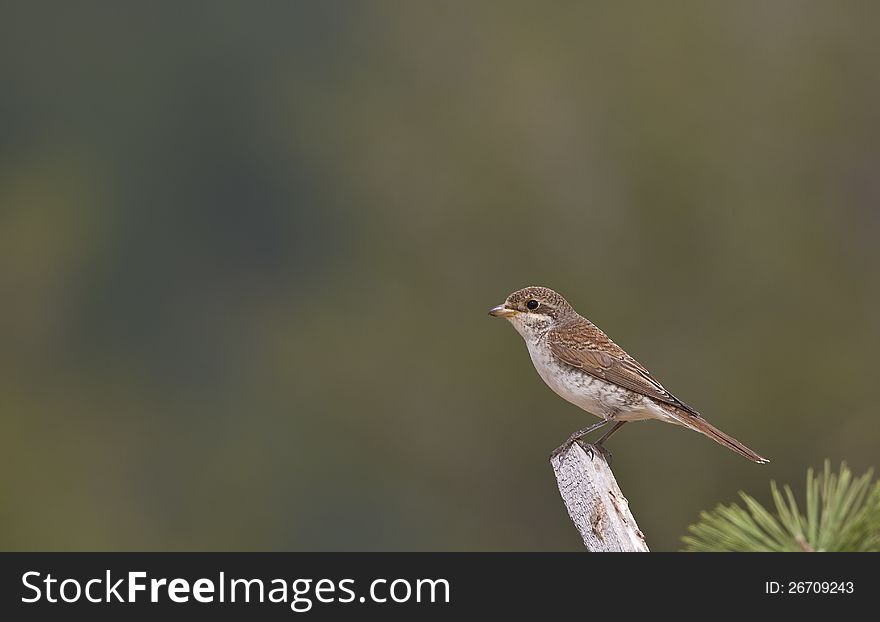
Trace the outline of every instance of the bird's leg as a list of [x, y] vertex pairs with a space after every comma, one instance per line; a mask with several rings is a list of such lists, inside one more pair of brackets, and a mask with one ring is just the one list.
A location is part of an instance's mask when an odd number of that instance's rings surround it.
[[593, 444], [605, 458], [609, 467], [612, 463], [613, 455], [608, 449], [604, 447], [604, 443], [627, 421], [617, 421], [614, 426], [599, 438], [597, 442]]
[[[551, 459], [568, 451], [568, 450], [574, 442], [579, 442], [582, 437], [599, 428], [607, 424], [610, 420], [604, 419], [586, 428], [579, 430], [571, 435], [564, 443], [553, 451], [551, 455]], [[592, 451], [590, 451], [591, 457], [592, 459]]]

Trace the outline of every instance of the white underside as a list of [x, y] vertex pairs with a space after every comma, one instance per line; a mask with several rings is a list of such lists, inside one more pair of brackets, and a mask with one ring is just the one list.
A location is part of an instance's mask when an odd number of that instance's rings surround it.
[[657, 419], [672, 423], [679, 423], [670, 412], [651, 399], [590, 375], [583, 371], [558, 362], [551, 356], [550, 350], [542, 338], [536, 341], [525, 339], [533, 363], [540, 376], [551, 389], [565, 400], [600, 418], [621, 421], [632, 421], [650, 419]]

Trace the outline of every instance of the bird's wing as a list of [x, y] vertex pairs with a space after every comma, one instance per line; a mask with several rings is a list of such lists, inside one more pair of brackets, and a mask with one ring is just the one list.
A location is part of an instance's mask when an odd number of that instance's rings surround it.
[[674, 406], [699, 417], [699, 413], [666, 390], [643, 366], [608, 339], [614, 354], [567, 339], [565, 335], [557, 331], [550, 331], [547, 338], [552, 353], [565, 364], [580, 369], [593, 376], [661, 402]]

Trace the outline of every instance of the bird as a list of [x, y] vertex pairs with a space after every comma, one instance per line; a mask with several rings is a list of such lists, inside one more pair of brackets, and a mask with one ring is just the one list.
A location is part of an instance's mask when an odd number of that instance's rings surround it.
[[529, 286], [511, 293], [503, 303], [490, 309], [489, 315], [507, 319], [524, 339], [535, 369], [546, 384], [563, 399], [600, 418], [599, 422], [575, 432], [552, 455], [557, 456], [591, 432], [613, 422], [613, 426], [593, 445], [610, 460], [610, 454], [603, 444], [628, 421], [656, 420], [681, 426], [700, 433], [755, 463], [763, 464], [769, 461], [739, 441], [710, 424], [700, 413], [665, 389], [651, 373], [589, 320], [577, 313], [562, 295], [547, 287]]

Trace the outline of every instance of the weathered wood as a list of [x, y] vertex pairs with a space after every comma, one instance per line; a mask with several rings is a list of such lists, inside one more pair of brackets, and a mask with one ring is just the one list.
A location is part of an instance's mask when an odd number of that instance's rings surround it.
[[587, 550], [594, 552], [627, 551], [632, 552], [648, 552], [644, 537], [630, 512], [627, 499], [623, 496], [610, 468], [602, 454], [594, 449], [592, 458], [584, 448], [591, 449], [592, 445], [573, 443], [567, 451], [552, 456], [550, 461], [555, 474], [560, 492], [571, 519], [581, 535]]

